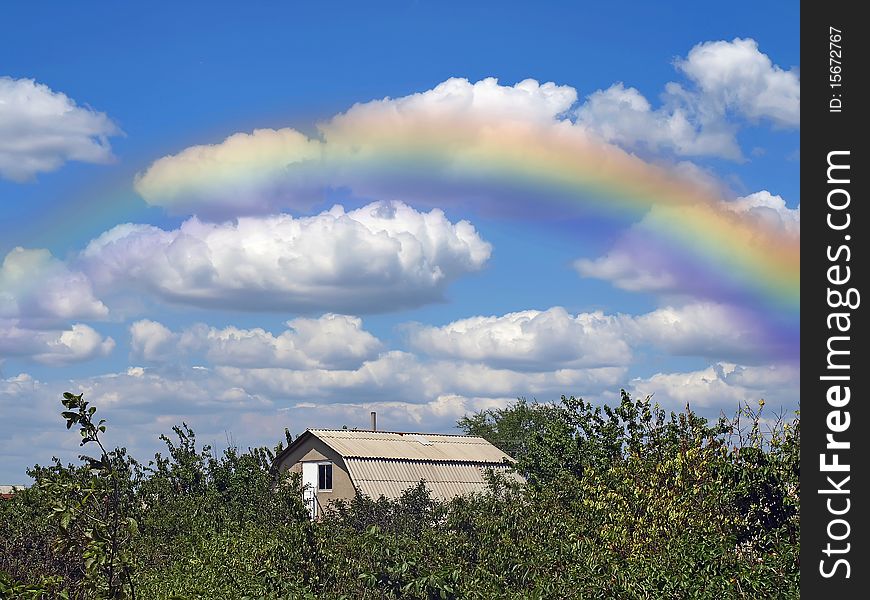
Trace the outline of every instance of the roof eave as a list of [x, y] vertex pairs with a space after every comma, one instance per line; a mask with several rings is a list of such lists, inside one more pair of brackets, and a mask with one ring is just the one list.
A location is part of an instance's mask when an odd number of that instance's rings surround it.
[[316, 436], [308, 428], [306, 431], [301, 434], [286, 447], [286, 448], [276, 455], [272, 462], [273, 468], [276, 468], [289, 454], [310, 437]]

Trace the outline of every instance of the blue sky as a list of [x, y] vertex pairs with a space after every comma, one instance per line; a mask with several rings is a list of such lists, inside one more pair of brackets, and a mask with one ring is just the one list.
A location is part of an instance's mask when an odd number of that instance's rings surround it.
[[[424, 190], [395, 188], [389, 198], [373, 197], [360, 182], [327, 181], [336, 188], [304, 205], [285, 199], [298, 192], [273, 171], [258, 171], [226, 198], [209, 186], [164, 194], [174, 181], [154, 164], [165, 156], [173, 169], [185, 148], [202, 145], [224, 149], [231, 134], [291, 128], [315, 140], [340, 112], [356, 119], [354, 105], [387, 98], [389, 111], [415, 93], [422, 101], [404, 114], [411, 124], [427, 119], [445, 81], [459, 77], [452, 94], [477, 99], [475, 111], [461, 116], [475, 123], [518, 119], [545, 128], [561, 120], [606, 146], [716, 189], [729, 209], [768, 225], [776, 234], [799, 236], [799, 7], [794, 3], [612, 3], [590, 7], [572, 3], [450, 2], [308, 3], [156, 3], [140, 6], [94, 3], [4, 6], [0, 58], [0, 257], [6, 257], [0, 291], [0, 395], [8, 416], [0, 427], [0, 481], [22, 482], [26, 466], [76, 452], [55, 413], [62, 390], [84, 391], [109, 419], [111, 440], [147, 457], [157, 446], [157, 435], [183, 419], [219, 446], [229, 431], [240, 445], [275, 444], [285, 426], [296, 432], [312, 426], [364, 426], [370, 408], [386, 428], [448, 431], [462, 413], [502, 405], [518, 395], [550, 400], [565, 392], [606, 402], [623, 387], [677, 409], [688, 399], [709, 417], [761, 396], [789, 411], [797, 408], [797, 362], [746, 323], [734, 325], [736, 308], [679, 288], [644, 287], [644, 273], [613, 270], [643, 216], [613, 221], [583, 212], [528, 219], [491, 213], [454, 188], [424, 201]], [[172, 254], [161, 242], [195, 214], [208, 224], [218, 203], [229, 211], [216, 221], [223, 242], [200, 232], [188, 237], [237, 249], [208, 267], [225, 283], [166, 280], [170, 274], [199, 272], [170, 263], [191, 259], [199, 245]], [[388, 235], [420, 245], [422, 264], [384, 248], [337, 217], [315, 217], [339, 201], [355, 227], [381, 227], [351, 212], [402, 201]], [[287, 228], [327, 227], [291, 249], [299, 264], [287, 273], [235, 258], [246, 248], [265, 245], [281, 260]], [[328, 289], [299, 288], [315, 252], [337, 253]], [[104, 244], [87, 254], [87, 244], [123, 222], [157, 227], [114, 234], [141, 245]], [[253, 153], [289, 152], [259, 137], [249, 139]], [[241, 292], [225, 282], [242, 277], [260, 285]], [[521, 90], [530, 100], [513, 106], [526, 78], [540, 83]], [[252, 219], [248, 234], [232, 228], [238, 217]], [[195, 168], [222, 171], [232, 168], [218, 160]], [[533, 193], [521, 192], [522, 203], [546, 202]], [[254, 210], [239, 198], [267, 198]], [[564, 102], [558, 114], [545, 114], [552, 102]]]

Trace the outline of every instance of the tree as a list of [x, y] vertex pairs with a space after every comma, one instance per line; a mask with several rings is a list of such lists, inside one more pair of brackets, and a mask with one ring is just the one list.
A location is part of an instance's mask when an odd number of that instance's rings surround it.
[[138, 531], [138, 524], [130, 514], [132, 491], [129, 485], [132, 462], [122, 449], [107, 450], [99, 436], [106, 431], [105, 421], [94, 422], [96, 407], [90, 406], [82, 397], [68, 392], [63, 395], [62, 405], [67, 409], [62, 414], [67, 423], [67, 430], [77, 425], [81, 438], [80, 446], [97, 445], [101, 454], [96, 458], [84, 455], [80, 456], [89, 477], [45, 478], [38, 485], [53, 501], [52, 512], [57, 525], [56, 550], [65, 553], [73, 552], [82, 557], [84, 570], [81, 587], [93, 598], [136, 600], [134, 580], [135, 559], [130, 547]]

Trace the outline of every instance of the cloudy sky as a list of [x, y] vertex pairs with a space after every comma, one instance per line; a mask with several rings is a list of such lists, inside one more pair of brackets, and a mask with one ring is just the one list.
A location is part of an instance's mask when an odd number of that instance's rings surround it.
[[564, 393], [613, 402], [621, 387], [677, 410], [688, 404], [710, 418], [762, 397], [770, 408], [792, 411], [798, 407], [799, 138], [798, 6], [785, 4], [613, 3], [591, 9], [554, 4], [386, 2], [365, 10], [353, 4], [212, 3], [139, 7], [58, 5], [49, 13], [19, 6], [5, 11], [12, 26], [0, 39], [0, 449], [0, 483], [24, 483], [26, 466], [74, 456], [78, 445], [59, 417], [61, 392], [83, 392], [109, 422], [109, 440], [146, 460], [158, 447], [157, 436], [184, 420], [213, 446], [276, 444], [285, 428], [366, 426], [372, 409], [385, 429], [451, 432], [463, 413], [505, 405], [519, 396], [552, 401]]

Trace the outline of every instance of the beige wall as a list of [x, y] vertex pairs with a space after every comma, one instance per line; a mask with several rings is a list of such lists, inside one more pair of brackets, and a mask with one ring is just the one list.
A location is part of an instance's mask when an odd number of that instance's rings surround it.
[[317, 490], [317, 497], [321, 506], [326, 508], [330, 502], [338, 499], [351, 500], [355, 495], [355, 489], [348, 473], [347, 468], [341, 456], [318, 438], [312, 435], [286, 456], [282, 460], [278, 467], [282, 472], [289, 469], [292, 473], [302, 473], [302, 462], [312, 461], [317, 462], [329, 461], [333, 463], [333, 472], [332, 491]]

